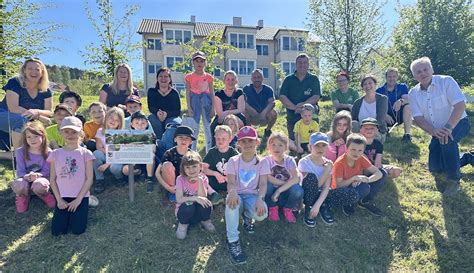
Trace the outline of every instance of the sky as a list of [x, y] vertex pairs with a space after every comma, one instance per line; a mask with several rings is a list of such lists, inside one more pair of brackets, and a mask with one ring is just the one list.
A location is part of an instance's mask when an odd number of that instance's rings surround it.
[[[163, 19], [185, 21], [189, 21], [191, 15], [196, 15], [196, 21], [232, 24], [232, 20], [234, 16], [242, 17], [242, 25], [256, 25], [258, 20], [262, 19], [265, 26], [296, 28], [306, 28], [308, 4], [308, 0], [154, 0], [142, 0], [136, 1], [114, 0], [113, 4], [115, 17], [122, 17], [125, 6], [132, 4], [140, 6], [140, 8], [133, 17], [131, 24], [133, 31], [133, 41], [140, 41], [142, 36], [135, 32], [142, 18]], [[92, 68], [88, 65], [85, 65], [80, 52], [90, 43], [98, 43], [96, 33], [91, 23], [88, 19], [85, 10], [86, 1], [70, 0], [49, 0], [48, 2], [56, 7], [43, 10], [39, 15], [45, 21], [52, 21], [66, 26], [52, 35], [63, 38], [56, 41], [52, 46], [61, 50], [46, 53], [39, 56], [46, 64], [64, 65], [83, 69]], [[389, 0], [383, 9], [384, 17], [389, 32], [398, 20], [398, 15], [395, 10], [397, 1]], [[140, 59], [136, 59], [129, 62], [133, 70], [134, 78], [141, 78], [143, 74], [143, 67]], [[414, 4], [417, 0], [400, 0], [400, 4]], [[89, 0], [89, 6], [96, 11], [95, 0]], [[43, 1], [30, 0], [34, 2], [45, 2]]]

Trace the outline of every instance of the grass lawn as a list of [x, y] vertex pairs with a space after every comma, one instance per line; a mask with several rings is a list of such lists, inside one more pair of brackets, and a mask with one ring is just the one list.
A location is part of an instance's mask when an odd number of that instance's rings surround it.
[[[87, 233], [79, 236], [68, 235], [57, 238], [51, 236], [50, 230], [52, 211], [47, 209], [38, 198], [33, 198], [28, 213], [20, 215], [15, 212], [14, 195], [8, 185], [13, 177], [11, 162], [6, 161], [0, 162], [0, 271], [11, 272], [102, 271], [163, 271], [182, 272], [199, 271], [222, 272], [237, 271], [260, 272], [347, 271], [442, 271], [447, 272], [474, 271], [474, 205], [474, 180], [473, 167], [467, 166], [462, 169], [462, 192], [454, 198], [444, 198], [436, 189], [434, 180], [427, 170], [427, 161], [429, 137], [419, 129], [412, 130], [413, 144], [403, 144], [400, 139], [403, 132], [401, 127], [396, 129], [385, 145], [384, 159], [404, 168], [402, 175], [393, 181], [389, 181], [376, 199], [386, 215], [377, 219], [359, 208], [351, 218], [344, 216], [339, 209], [334, 209], [335, 224], [327, 227], [318, 219], [316, 228], [312, 229], [305, 226], [300, 215], [295, 225], [283, 222], [273, 223], [266, 221], [257, 224], [255, 234], [241, 233], [241, 239], [248, 258], [247, 265], [232, 266], [225, 241], [224, 206], [215, 208], [212, 218], [218, 231], [213, 235], [197, 228], [191, 228], [185, 241], [178, 241], [175, 237], [176, 222], [174, 216], [174, 206], [162, 205], [162, 193], [156, 187], [152, 194], [145, 193], [145, 184], [138, 184], [135, 203], [128, 202], [128, 188], [109, 187], [104, 193], [97, 195], [101, 204], [90, 211]], [[322, 107], [321, 126], [324, 131], [328, 130], [333, 112], [329, 103], [323, 102]], [[280, 114], [275, 130], [285, 131], [285, 114], [279, 102], [277, 108]], [[473, 131], [461, 143], [461, 150], [465, 151], [474, 146]], [[469, 104], [468, 110], [472, 125], [474, 118], [474, 104]], [[88, 106], [94, 97], [85, 97], [84, 107]], [[203, 146], [203, 133], [199, 137]]]

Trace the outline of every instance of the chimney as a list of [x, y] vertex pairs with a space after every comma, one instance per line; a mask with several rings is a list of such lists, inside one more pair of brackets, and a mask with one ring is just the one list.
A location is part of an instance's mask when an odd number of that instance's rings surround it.
[[258, 24], [257, 25], [258, 29], [264, 28], [263, 27], [263, 21], [261, 18], [259, 21], [258, 19]]
[[190, 21], [192, 22], [190, 23], [196, 23], [196, 16], [195, 15], [191, 15]]
[[233, 17], [233, 26], [237, 26], [238, 27], [242, 26], [242, 17]]

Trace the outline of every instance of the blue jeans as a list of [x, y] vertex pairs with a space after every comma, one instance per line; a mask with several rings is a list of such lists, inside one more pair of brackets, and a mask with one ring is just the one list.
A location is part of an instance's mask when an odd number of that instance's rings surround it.
[[453, 140], [449, 139], [447, 144], [441, 144], [436, 137], [432, 137], [429, 147], [429, 158], [428, 163], [430, 172], [436, 174], [445, 173], [448, 179], [459, 183], [461, 175], [460, 170], [459, 151], [458, 142], [469, 133], [471, 126], [467, 117], [460, 120], [452, 132]]
[[273, 194], [278, 188], [270, 182], [267, 185], [267, 191], [265, 201], [268, 207], [280, 206], [281, 207], [288, 208], [292, 209], [296, 207], [302, 202], [303, 196], [303, 189], [300, 184], [296, 184], [292, 185], [289, 189], [279, 195], [279, 198], [277, 202], [275, 202], [270, 198]]
[[[94, 167], [95, 179], [98, 180], [104, 180], [104, 172], [101, 172], [97, 170], [99, 166], [100, 166], [105, 163], [106, 163], [106, 156], [102, 151], [98, 150], [97, 150], [93, 152], [93, 154], [96, 158], [93, 165]], [[121, 164], [111, 164], [109, 168], [109, 171], [113, 174], [116, 179], [121, 179], [123, 176], [122, 169], [123, 165]]]
[[246, 217], [258, 221], [263, 221], [267, 217], [268, 213], [268, 209], [266, 207], [264, 215], [260, 216], [257, 215], [255, 206], [258, 196], [254, 194], [239, 194], [239, 202], [234, 209], [229, 208], [226, 204], [225, 213], [225, 217], [227, 236], [229, 242], [235, 242], [239, 240], [239, 233], [238, 228], [240, 220], [240, 216], [242, 211]]
[[[21, 133], [24, 124], [28, 123], [28, 119], [17, 113], [8, 112], [8, 110], [2, 109], [0, 107], [0, 131], [4, 132], [9, 133], [10, 129], [15, 132]], [[9, 123], [10, 121], [10, 125], [9, 127]]]
[[175, 124], [180, 125], [182, 121], [180, 117], [172, 117], [166, 118], [163, 122], [159, 120], [159, 118], [155, 115], [157, 114], [151, 114], [147, 117], [152, 126], [154, 132], [157, 138], [158, 139], [162, 139], [163, 134], [165, 131], [167, 125], [171, 123]]

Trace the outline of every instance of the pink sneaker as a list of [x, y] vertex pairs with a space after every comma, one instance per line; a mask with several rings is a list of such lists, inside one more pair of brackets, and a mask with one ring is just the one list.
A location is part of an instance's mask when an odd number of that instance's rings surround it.
[[16, 205], [16, 209], [17, 213], [23, 213], [27, 211], [29, 206], [30, 198], [29, 196], [16, 196], [16, 200], [15, 201]]
[[40, 196], [40, 197], [47, 206], [49, 208], [55, 208], [56, 204], [56, 201], [52, 193], [48, 192], [46, 195]]
[[290, 223], [296, 223], [296, 219], [293, 213], [291, 208], [283, 208], [283, 213], [285, 217], [286, 220]]
[[269, 217], [268, 215], [269, 221], [275, 222], [280, 220], [279, 217], [279, 213], [278, 209], [279, 210], [278, 206], [273, 206], [275, 207], [270, 207], [269, 210]]

